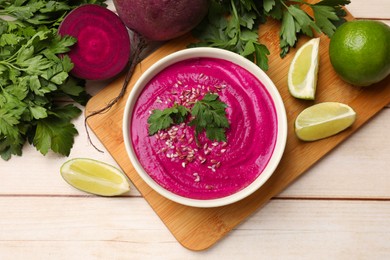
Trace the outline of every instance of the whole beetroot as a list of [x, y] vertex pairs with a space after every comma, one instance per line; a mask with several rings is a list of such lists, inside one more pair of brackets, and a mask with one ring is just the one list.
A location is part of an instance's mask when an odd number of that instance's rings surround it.
[[206, 14], [208, 9], [208, 0], [124, 0], [114, 0], [114, 5], [119, 16], [127, 27], [137, 32], [146, 38], [153, 41], [163, 41], [175, 38], [188, 32], [194, 28], [203, 18]]

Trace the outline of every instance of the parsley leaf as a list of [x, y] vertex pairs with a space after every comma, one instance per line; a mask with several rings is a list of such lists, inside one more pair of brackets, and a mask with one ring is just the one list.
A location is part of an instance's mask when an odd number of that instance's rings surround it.
[[194, 105], [191, 111], [192, 116], [195, 117], [188, 124], [195, 127], [195, 135], [197, 138], [201, 132], [205, 131], [208, 139], [218, 141], [226, 141], [225, 130], [230, 126], [227, 118], [225, 109], [227, 106], [225, 103], [219, 100], [219, 96], [215, 94], [206, 94], [202, 100], [198, 100]]
[[[73, 145], [74, 141], [74, 136], [78, 133], [73, 124], [69, 120], [69, 116], [63, 117], [58, 117], [53, 115], [44, 119], [37, 121], [37, 125], [33, 141], [34, 146], [44, 155], [46, 155], [50, 149], [51, 150], [62, 155], [68, 156]], [[72, 106], [67, 108], [67, 110], [72, 110], [67, 112], [79, 115], [82, 111]], [[58, 114], [66, 115], [65, 111], [63, 111]]]
[[167, 108], [163, 110], [155, 109], [152, 112], [152, 113], [149, 117], [147, 122], [149, 123], [149, 135], [153, 135], [159, 131], [160, 130], [166, 129], [175, 124], [179, 124], [185, 121], [187, 116], [189, 112], [185, 106], [179, 105], [176, 102], [173, 107]]
[[340, 7], [347, 5], [351, 2], [348, 0], [324, 0], [318, 3], [310, 6], [314, 13], [314, 17], [318, 25], [325, 34], [331, 37], [338, 26], [346, 20], [342, 18], [346, 15], [346, 11]]

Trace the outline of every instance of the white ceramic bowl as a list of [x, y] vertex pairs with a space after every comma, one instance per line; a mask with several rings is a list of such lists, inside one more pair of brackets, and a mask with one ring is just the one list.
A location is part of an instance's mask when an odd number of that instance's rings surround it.
[[[161, 195], [171, 200], [184, 205], [198, 207], [214, 207], [226, 205], [239, 201], [248, 196], [260, 188], [269, 178], [273, 174], [281, 159], [285, 148], [287, 136], [287, 121], [285, 108], [281, 97], [277, 89], [274, 84], [266, 74], [256, 65], [252, 62], [241, 56], [232, 52], [215, 48], [202, 47], [187, 49], [173, 53], [159, 60], [143, 73], [134, 86], [129, 96], [125, 107], [123, 121], [123, 134], [126, 150], [133, 166], [142, 179], [153, 189]], [[225, 197], [214, 199], [193, 199], [177, 195], [166, 189], [161, 186], [149, 176], [140, 163], [133, 148], [130, 131], [131, 125], [131, 117], [135, 104], [145, 85], [156, 75], [165, 68], [177, 62], [198, 57], [206, 57], [223, 59], [235, 63], [253, 74], [260, 80], [269, 93], [274, 103], [277, 117], [277, 133], [276, 142], [273, 153], [268, 163], [262, 172], [250, 185], [231, 195]]]

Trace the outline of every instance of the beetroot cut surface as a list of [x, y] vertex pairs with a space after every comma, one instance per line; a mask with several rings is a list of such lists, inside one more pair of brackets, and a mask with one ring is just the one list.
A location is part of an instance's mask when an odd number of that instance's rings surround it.
[[113, 12], [103, 7], [92, 4], [86, 4], [75, 9], [66, 16], [60, 25], [58, 31], [60, 35], [69, 35], [77, 38], [77, 42], [68, 54], [75, 66], [70, 73], [75, 76], [83, 79], [92, 80], [101, 80], [108, 79], [117, 75], [126, 67], [130, 57], [130, 38], [126, 27], [118, 16]]

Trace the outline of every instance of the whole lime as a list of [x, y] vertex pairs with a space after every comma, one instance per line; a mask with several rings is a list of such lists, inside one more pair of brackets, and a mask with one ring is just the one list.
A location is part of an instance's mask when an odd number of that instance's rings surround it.
[[354, 20], [345, 23], [337, 28], [330, 41], [329, 52], [330, 60], [333, 67], [339, 76], [347, 82], [357, 86], [368, 86], [384, 79], [390, 74], [390, 27], [384, 23], [379, 21], [365, 20]]

